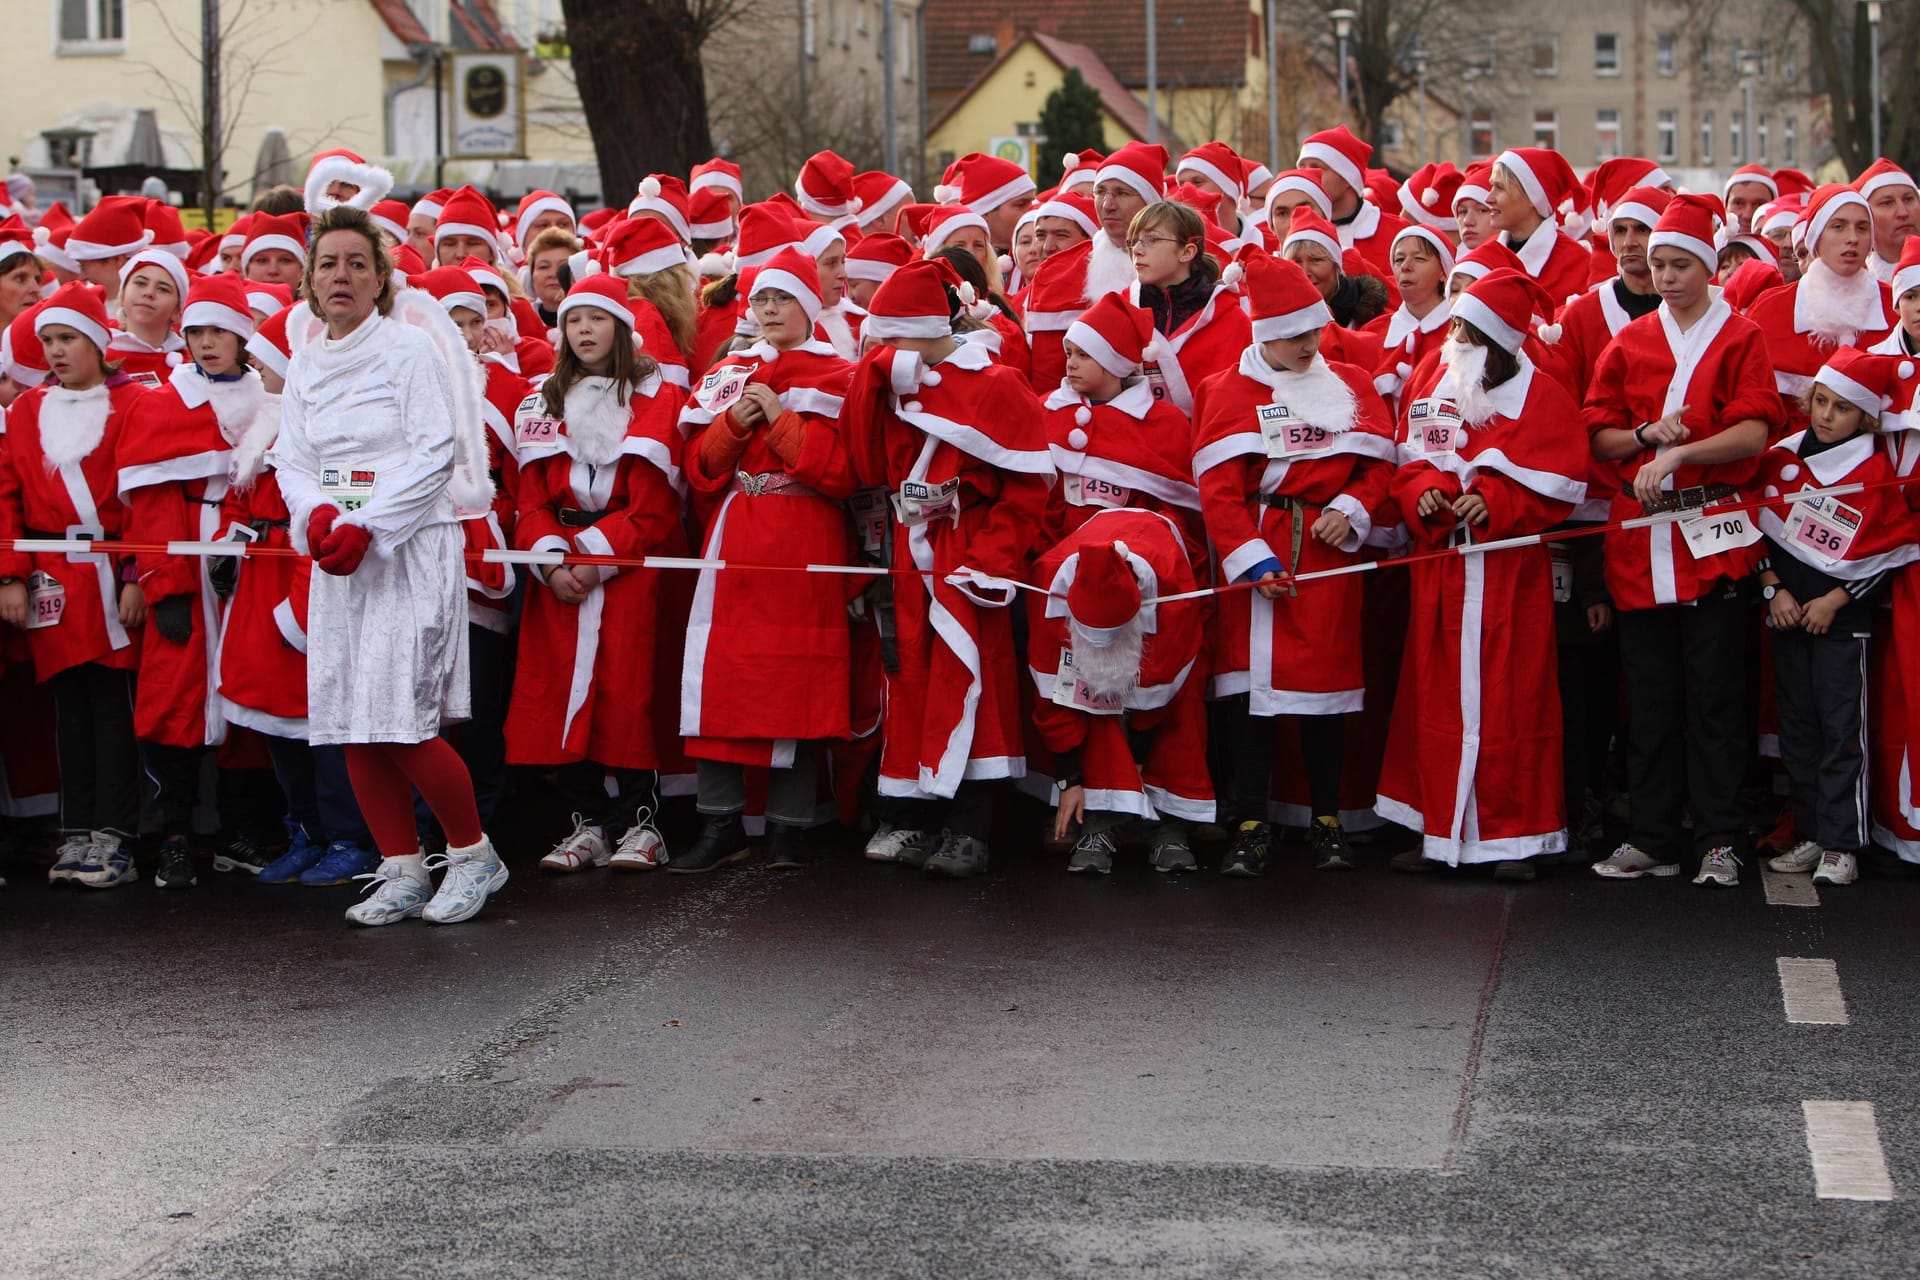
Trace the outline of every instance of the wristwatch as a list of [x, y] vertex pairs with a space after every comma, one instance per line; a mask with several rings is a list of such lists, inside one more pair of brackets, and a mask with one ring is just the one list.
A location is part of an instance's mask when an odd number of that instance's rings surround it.
[[1780, 590], [1781, 584], [1776, 583], [1763, 585], [1761, 592], [1763, 601], [1771, 602]]
[[1643, 423], [1633, 428], [1632, 433], [1633, 437], [1638, 444], [1643, 448], [1649, 447], [1644, 437], [1643, 433], [1649, 424]]

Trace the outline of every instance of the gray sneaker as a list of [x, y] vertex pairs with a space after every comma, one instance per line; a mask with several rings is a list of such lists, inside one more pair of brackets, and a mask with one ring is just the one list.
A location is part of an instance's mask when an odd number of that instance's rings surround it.
[[925, 872], [933, 876], [951, 878], [970, 878], [984, 875], [988, 867], [989, 852], [987, 843], [976, 838], [947, 832], [942, 835], [938, 848], [925, 862]]
[[427, 862], [428, 869], [445, 868], [440, 884], [422, 911], [423, 918], [429, 923], [442, 924], [463, 922], [478, 914], [490, 895], [499, 890], [508, 881], [508, 872], [490, 841], [484, 835], [479, 843], [468, 848], [450, 848], [442, 858]]
[[1154, 844], [1151, 850], [1149, 863], [1154, 871], [1164, 873], [1181, 873], [1197, 871], [1197, 862], [1190, 847], [1184, 838], [1170, 836]]
[[1095, 831], [1087, 831], [1082, 834], [1074, 848], [1067, 867], [1069, 873], [1108, 875], [1111, 871], [1116, 844], [1111, 829]]
[[356, 876], [357, 880], [371, 881], [369, 895], [346, 910], [345, 916], [350, 923], [366, 927], [378, 927], [421, 916], [433, 892], [431, 883], [404, 873], [395, 859], [384, 859], [374, 872]]
[[1791, 849], [1770, 858], [1767, 863], [1768, 870], [1784, 874], [1804, 874], [1821, 862], [1824, 851], [1818, 843], [1810, 840], [1797, 842]]
[[877, 862], [898, 863], [916, 867], [923, 866], [931, 850], [932, 843], [925, 832], [882, 824], [869, 839], [864, 848], [864, 859]]
[[1692, 883], [1697, 886], [1730, 888], [1738, 885], [1740, 861], [1730, 846], [1714, 846], [1703, 856], [1699, 870]]

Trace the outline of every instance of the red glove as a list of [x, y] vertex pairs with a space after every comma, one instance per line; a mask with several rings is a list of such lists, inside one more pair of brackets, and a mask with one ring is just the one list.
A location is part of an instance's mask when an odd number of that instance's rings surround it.
[[365, 528], [355, 525], [340, 525], [329, 531], [319, 549], [321, 553], [315, 562], [322, 571], [337, 576], [348, 576], [355, 572], [364, 559], [370, 546], [371, 536]]
[[310, 554], [316, 560], [320, 555], [323, 542], [342, 513], [336, 505], [325, 504], [315, 508], [310, 516], [307, 528], [307, 537]]

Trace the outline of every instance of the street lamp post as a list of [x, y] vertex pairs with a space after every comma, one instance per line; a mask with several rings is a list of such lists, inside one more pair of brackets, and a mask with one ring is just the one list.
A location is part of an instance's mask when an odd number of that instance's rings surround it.
[[1758, 52], [1752, 49], [1743, 49], [1738, 57], [1742, 80], [1743, 102], [1743, 154], [1741, 158], [1743, 163], [1755, 162], [1757, 150], [1754, 113], [1754, 98], [1755, 80], [1758, 73]]
[[1423, 50], [1416, 49], [1414, 60], [1418, 86], [1419, 102], [1419, 149], [1416, 159], [1425, 164], [1428, 154], [1428, 106], [1425, 86], [1427, 65], [1427, 57]]
[[1279, 133], [1279, 79], [1277, 61], [1277, 0], [1264, 0], [1265, 16], [1265, 43], [1268, 103], [1269, 169], [1277, 173], [1281, 168]]
[[1333, 10], [1328, 14], [1334, 23], [1338, 49], [1338, 79], [1341, 117], [1346, 117], [1348, 110], [1349, 84], [1348, 57], [1348, 43], [1357, 14], [1353, 9], [1342, 8]]
[[1147, 140], [1150, 145], [1157, 144], [1159, 124], [1157, 106], [1157, 29], [1155, 0], [1146, 0], [1145, 6], [1146, 26], [1146, 69], [1149, 115], [1149, 135]]
[[1883, 5], [1881, 0], [1861, 0], [1866, 6], [1870, 32], [1870, 61], [1871, 109], [1872, 113], [1871, 132], [1873, 155], [1877, 158], [1882, 154], [1881, 121], [1880, 27]]

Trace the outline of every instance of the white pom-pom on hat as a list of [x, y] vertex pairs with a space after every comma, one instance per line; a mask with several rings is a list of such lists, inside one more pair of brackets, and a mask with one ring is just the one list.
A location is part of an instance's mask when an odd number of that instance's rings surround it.
[[36, 226], [33, 230], [32, 235], [33, 241], [37, 247], [44, 247], [51, 243], [51, 231], [45, 226]]
[[638, 186], [638, 194], [643, 197], [651, 198], [656, 197], [660, 194], [662, 188], [658, 179], [651, 175], [641, 180]]
[[1421, 193], [1420, 203], [1427, 208], [1433, 208], [1437, 206], [1439, 201], [1439, 193], [1436, 188], [1429, 186]]
[[934, 190], [935, 203], [946, 204], [956, 202], [960, 197], [961, 189], [956, 186], [942, 184], [936, 186]]
[[997, 256], [997, 264], [1003, 277], [1010, 275], [1014, 266], [1013, 258], [1007, 254], [1002, 254]]
[[1538, 326], [1536, 331], [1541, 340], [1550, 345], [1558, 343], [1563, 333], [1563, 326], [1559, 324], [1543, 324]]
[[1776, 499], [1782, 496], [1782, 492], [1778, 486], [1769, 484], [1765, 488], [1763, 492], [1763, 496], [1769, 499]]
[[1069, 152], [1064, 155], [1062, 162], [1063, 172], [1070, 172], [1079, 166], [1081, 162], [1080, 157], [1077, 152]]
[[1231, 262], [1223, 271], [1221, 275], [1221, 282], [1231, 288], [1239, 285], [1245, 274], [1244, 268], [1240, 262]]

